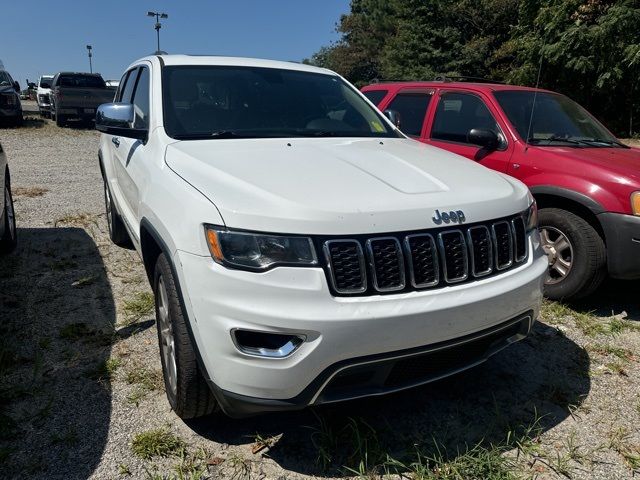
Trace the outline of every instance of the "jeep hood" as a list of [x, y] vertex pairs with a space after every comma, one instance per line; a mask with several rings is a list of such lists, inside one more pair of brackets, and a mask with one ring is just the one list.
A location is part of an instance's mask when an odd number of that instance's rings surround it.
[[178, 175], [208, 198], [218, 209], [227, 227], [273, 232], [332, 235], [387, 232], [431, 228], [436, 226], [432, 218], [436, 209], [441, 211], [462, 210], [468, 223], [506, 216], [525, 209], [528, 205], [527, 190], [523, 184], [454, 154], [407, 139], [299, 138], [277, 139], [223, 139], [180, 141], [167, 145], [166, 164]]

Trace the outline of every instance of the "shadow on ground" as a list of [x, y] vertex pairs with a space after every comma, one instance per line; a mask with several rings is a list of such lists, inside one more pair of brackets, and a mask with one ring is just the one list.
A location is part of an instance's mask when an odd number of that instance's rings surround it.
[[605, 317], [616, 315], [626, 312], [626, 319], [640, 322], [640, 301], [638, 300], [640, 293], [640, 281], [627, 281], [613, 280], [609, 279], [591, 296], [578, 304], [572, 306], [574, 309], [585, 312], [592, 312], [598, 316]]
[[99, 462], [106, 444], [111, 411], [110, 366], [108, 361], [111, 345], [114, 339], [115, 313], [113, 298], [103, 262], [94, 241], [82, 228], [44, 228], [40, 229], [18, 229], [19, 245], [14, 253], [0, 258], [0, 413], [0, 478], [88, 478]]
[[[266, 454], [287, 470], [319, 476], [339, 476], [345, 474], [344, 465], [356, 468], [366, 453], [371, 464], [388, 454], [398, 459], [406, 459], [419, 448], [426, 455], [442, 453], [454, 459], [479, 442], [486, 446], [503, 443], [509, 435], [523, 434], [532, 426], [541, 432], [551, 428], [566, 418], [574, 408], [580, 405], [590, 390], [589, 357], [584, 350], [556, 330], [538, 322], [527, 339], [504, 350], [479, 367], [457, 376], [398, 394], [284, 414], [273, 414], [241, 420], [211, 417], [188, 423], [199, 434], [221, 443], [236, 444], [251, 443], [258, 433], [260, 437], [281, 436]], [[434, 446], [433, 439], [437, 439], [438, 447]]]

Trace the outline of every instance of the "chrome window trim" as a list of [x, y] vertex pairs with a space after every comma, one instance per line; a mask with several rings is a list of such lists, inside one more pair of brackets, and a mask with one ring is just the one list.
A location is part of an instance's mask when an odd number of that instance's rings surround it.
[[[469, 251], [471, 260], [471, 270], [474, 277], [482, 277], [488, 275], [493, 272], [493, 239], [491, 233], [486, 225], [481, 225], [477, 226], [471, 227], [467, 230], [467, 235]], [[474, 247], [472, 235], [472, 230], [479, 230], [485, 230], [490, 246], [488, 254], [489, 258], [488, 261], [489, 267], [487, 270], [476, 272]]]
[[512, 233], [513, 237], [513, 242], [514, 248], [517, 244], [517, 233], [515, 223], [518, 219], [522, 221], [523, 225], [524, 239], [523, 237], [524, 247], [524, 255], [520, 257], [516, 256], [517, 252], [517, 248], [514, 249], [514, 259], [516, 263], [523, 262], [528, 256], [528, 238], [526, 228], [526, 221], [524, 217], [516, 217], [511, 220]]
[[[352, 239], [332, 239], [324, 242], [323, 247], [327, 268], [329, 272], [333, 288], [337, 293], [344, 294], [351, 294], [362, 293], [367, 290], [367, 283], [366, 266], [362, 246], [359, 241]], [[357, 289], [339, 289], [336, 284], [335, 273], [333, 269], [330, 249], [330, 245], [334, 243], [352, 243], [357, 246], [359, 262], [362, 275], [362, 286]]]
[[[424, 233], [426, 234], [415, 234], [409, 235], [404, 238], [404, 243], [409, 269], [409, 274], [411, 285], [415, 288], [424, 288], [436, 286], [440, 283], [439, 258], [439, 252], [432, 234]], [[418, 284], [415, 280], [415, 274], [413, 264], [413, 257], [411, 250], [410, 239], [418, 237], [427, 237], [430, 241], [431, 245], [432, 257], [434, 263], [435, 279], [433, 282], [429, 282]]]
[[[500, 271], [508, 268], [513, 265], [513, 236], [511, 227], [510, 222], [506, 221], [497, 222], [492, 224], [492, 238], [494, 246], [494, 253], [496, 269]], [[509, 261], [501, 266], [499, 265], [498, 244], [496, 232], [496, 225], [506, 224], [509, 237]]]
[[[374, 289], [379, 292], [388, 292], [401, 290], [405, 288], [406, 284], [406, 280], [404, 264], [404, 258], [401, 245], [396, 237], [387, 236], [385, 237], [374, 237], [367, 239], [366, 244], [367, 251]], [[401, 279], [401, 284], [396, 287], [382, 288], [378, 286], [377, 275], [375, 270], [374, 257], [372, 243], [376, 241], [382, 241], [385, 240], [392, 240], [396, 245], [397, 259], [399, 267]]]
[[[469, 268], [468, 249], [466, 242], [465, 236], [461, 230], [457, 229], [453, 229], [438, 233], [438, 245], [443, 260], [442, 264], [444, 279], [447, 283], [458, 283], [468, 279]], [[447, 258], [443, 239], [443, 235], [454, 233], [460, 236], [462, 244], [465, 264], [464, 267], [465, 275], [455, 278], [449, 278], [447, 270], [446, 261]]]

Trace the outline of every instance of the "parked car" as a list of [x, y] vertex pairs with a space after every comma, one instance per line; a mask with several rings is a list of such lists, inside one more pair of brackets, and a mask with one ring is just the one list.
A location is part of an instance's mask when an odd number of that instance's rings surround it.
[[0, 254], [6, 254], [13, 250], [17, 244], [17, 233], [14, 209], [12, 194], [11, 190], [10, 173], [6, 155], [0, 142], [0, 177], [3, 187], [3, 206], [0, 212]]
[[14, 126], [20, 126], [23, 122], [23, 113], [19, 95], [20, 91], [20, 87], [18, 82], [13, 80], [10, 74], [0, 66], [0, 123], [3, 123]]
[[640, 150], [626, 146], [583, 108], [565, 96], [547, 90], [496, 84], [457, 82], [392, 82], [365, 86], [362, 91], [372, 102], [399, 122], [402, 130], [416, 140], [448, 150], [521, 180], [529, 187], [538, 204], [543, 247], [548, 255], [549, 267], [545, 283], [545, 293], [549, 298], [573, 300], [585, 297], [594, 292], [607, 275], [620, 279], [640, 279]]
[[107, 80], [105, 81], [107, 88], [111, 89], [114, 93], [114, 95], [119, 86], [119, 80]]
[[51, 106], [52, 117], [58, 126], [65, 126], [69, 119], [76, 119], [84, 121], [91, 121], [95, 119], [96, 110], [99, 105], [113, 100], [113, 91], [108, 89], [100, 74], [67, 72], [60, 72], [55, 75], [52, 81]]
[[350, 84], [333, 72], [301, 64], [239, 58], [164, 55], [142, 58], [127, 69], [113, 104], [99, 106], [95, 125], [102, 133], [98, 152], [111, 240], [121, 245], [131, 241], [141, 256], [154, 291], [160, 349], [167, 395], [172, 408], [183, 418], [208, 414], [220, 408], [230, 416], [291, 409], [401, 390], [470, 368], [529, 333], [538, 314], [547, 262], [538, 237], [535, 202], [522, 182], [488, 170], [456, 155], [408, 140]]
[[43, 75], [38, 79], [37, 90], [37, 100], [39, 111], [41, 116], [48, 118], [51, 116], [51, 83], [53, 79], [54, 75]]

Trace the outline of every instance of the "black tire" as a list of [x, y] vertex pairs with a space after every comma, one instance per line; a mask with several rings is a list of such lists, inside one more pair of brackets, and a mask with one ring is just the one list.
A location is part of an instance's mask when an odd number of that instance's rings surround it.
[[[211, 414], [219, 409], [218, 404], [205, 379], [198, 364], [197, 357], [189, 335], [186, 316], [181, 307], [174, 277], [169, 263], [164, 254], [160, 254], [156, 263], [153, 283], [154, 291], [159, 344], [166, 394], [171, 407], [178, 416], [183, 419], [190, 419]], [[166, 341], [167, 335], [162, 333], [165, 329], [171, 333], [172, 342]], [[168, 346], [169, 342], [173, 344], [172, 348]]]
[[17, 232], [15, 218], [15, 213], [11, 189], [8, 169], [5, 176], [5, 182], [3, 196], [3, 208], [4, 230], [2, 237], [0, 239], [0, 254], [6, 254], [14, 250], [17, 244]]
[[131, 241], [123, 221], [113, 201], [106, 179], [103, 179], [105, 207], [110, 240], [116, 245], [122, 247], [128, 247], [131, 245]]
[[544, 235], [544, 230], [558, 234], [564, 235], [570, 244], [571, 252], [570, 262], [571, 266], [564, 278], [552, 278], [554, 271], [551, 265], [545, 282], [544, 293], [547, 298], [554, 300], [576, 301], [589, 295], [600, 286], [607, 274], [606, 263], [606, 248], [603, 239], [594, 227], [583, 218], [569, 211], [557, 208], [544, 208], [539, 210], [539, 229]]
[[56, 124], [59, 127], [64, 127], [66, 124], [66, 117], [56, 112], [55, 118]]

